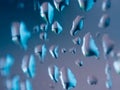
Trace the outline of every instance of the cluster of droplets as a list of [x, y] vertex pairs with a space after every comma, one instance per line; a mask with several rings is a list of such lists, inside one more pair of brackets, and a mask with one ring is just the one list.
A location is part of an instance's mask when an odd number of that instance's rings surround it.
[[[33, 28], [33, 32], [30, 32], [27, 28], [25, 22], [13, 22], [11, 26], [11, 31], [12, 41], [17, 44], [21, 46], [24, 50], [28, 50], [28, 41], [32, 35], [30, 34], [38, 33], [41, 29], [42, 33], [39, 34], [39, 38], [44, 41], [48, 41], [48, 35], [47, 30], [50, 23], [51, 27], [51, 31], [56, 34], [58, 35], [62, 33], [63, 29], [62, 25], [58, 21], [54, 21], [54, 8], [51, 4], [50, 2], [44, 2], [40, 5], [39, 0], [34, 0], [34, 11], [38, 10], [40, 12], [40, 16], [47, 22], [39, 25], [34, 26]], [[94, 56], [97, 58], [101, 57], [100, 56], [100, 52], [96, 43], [91, 33], [87, 32], [84, 36], [82, 40], [80, 36], [76, 36], [78, 32], [83, 30], [84, 26], [84, 16], [77, 15], [74, 20], [73, 19], [71, 30], [70, 28], [70, 33], [71, 37], [75, 37], [71, 41], [76, 45], [81, 45], [81, 50], [83, 54], [83, 56], [88, 57]], [[49, 51], [50, 55], [55, 59], [59, 58], [59, 46], [57, 45], [52, 45], [48, 50], [47, 48], [45, 44], [41, 44], [43, 45], [36, 45], [34, 49], [34, 54], [29, 55], [25, 55], [22, 60], [21, 68], [23, 72], [26, 76], [30, 78], [34, 78], [36, 74], [36, 62], [35, 55], [39, 57], [41, 63], [43, 63], [45, 59], [47, 50]], [[70, 68], [64, 67], [63, 67], [59, 69], [59, 67], [55, 65], [52, 65], [48, 67], [48, 74], [51, 80], [55, 82], [55, 83], [59, 82], [59, 78], [60, 79], [62, 87], [67, 90], [72, 89], [70, 88], [75, 88], [77, 84], [77, 80]], [[19, 76], [14, 76], [13, 79], [7, 79], [6, 82], [6, 86], [8, 90], [32, 90], [32, 85], [30, 81], [29, 80], [21, 81]], [[0, 73], [4, 76], [6, 76], [10, 74], [10, 70], [12, 65], [14, 64], [14, 60], [12, 56], [8, 55], [7, 54], [6, 58], [1, 58], [0, 61]], [[107, 34], [104, 34], [102, 38], [102, 45], [104, 53], [105, 59], [111, 54], [114, 48], [114, 43], [109, 37]], [[86, 12], [90, 11], [93, 7], [97, 0], [78, 0], [79, 5], [81, 9], [82, 10]], [[60, 12], [62, 12], [66, 6], [69, 6], [70, 2], [70, 0], [53, 0], [54, 5], [56, 9]], [[106, 81], [106, 88], [110, 89], [112, 86], [111, 68], [108, 62], [105, 67]], [[100, 19], [99, 24], [98, 22], [98, 27], [103, 29], [107, 28], [110, 24], [110, 18], [108, 14], [103, 14]], [[95, 85], [99, 82], [98, 81], [97, 77], [93, 75], [87, 77], [87, 83], [90, 85]], [[102, 11], [105, 12], [111, 7], [111, 0], [103, 0], [102, 5]], [[119, 75], [120, 73], [120, 58], [118, 60], [114, 61], [113, 66], [115, 70]], [[74, 62], [78, 67], [82, 67], [84, 63], [82, 60], [78, 59]], [[68, 50], [71, 54], [75, 54], [76, 53], [76, 49], [77, 48], [73, 47]], [[66, 53], [67, 49], [62, 47], [61, 52], [62, 53]], [[23, 8], [25, 4], [21, 3], [19, 7]], [[117, 57], [120, 57], [119, 53], [117, 53]], [[99, 34], [100, 33], [96, 34], [99, 35]]]
[[72, 88], [76, 87], [77, 83], [76, 77], [75, 76], [71, 70], [70, 68], [62, 67], [60, 70], [56, 65], [52, 65], [48, 67], [48, 73], [51, 79], [52, 80], [57, 83], [59, 80], [60, 79], [62, 85], [65, 90], [68, 90]]
[[[114, 48], [114, 42], [110, 39], [108, 34], [104, 34], [102, 38], [102, 45], [104, 53], [105, 59], [107, 58], [108, 60], [107, 56], [110, 55], [111, 51], [112, 52]], [[111, 68], [109, 64], [109, 60], [106, 64], [105, 68], [106, 80], [106, 84], [105, 82], [106, 88], [111, 89], [112, 87], [112, 79], [111, 72]], [[103, 14], [100, 19], [99, 24], [98, 23], [99, 28], [107, 28], [110, 24], [110, 20], [111, 20], [109, 15], [107, 14]], [[110, 9], [111, 5], [111, 0], [103, 0], [102, 5], [102, 11], [105, 12]]]
[[[11, 77], [11, 69], [14, 64], [15, 60], [13, 56], [9, 54], [7, 54], [6, 57], [1, 58], [0, 61], [0, 74], [6, 78], [5, 81], [5, 83], [7, 90], [32, 90], [32, 85], [30, 81], [31, 80], [26, 79], [25, 81], [21, 81], [20, 76], [19, 75], [15, 75], [13, 78], [9, 78]], [[36, 73], [33, 72], [33, 69], [35, 66], [33, 64], [33, 59], [34, 59], [32, 55], [30, 58], [32, 60], [28, 60], [28, 62], [26, 62], [25, 58], [23, 61], [24, 64], [22, 66], [23, 73], [24, 71], [27, 75], [28, 73], [28, 76], [33, 77], [35, 75], [32, 75]], [[26, 65], [29, 64], [29, 66]], [[33, 66], [31, 66], [32, 63]], [[31, 68], [32, 70], [32, 71], [30, 70]], [[31, 73], [31, 76], [30, 75]]]
[[30, 81], [30, 80], [27, 79], [23, 81], [19, 78], [21, 77], [17, 75], [15, 76], [11, 79], [7, 79], [5, 83], [6, 83], [7, 90], [34, 90], [32, 89], [32, 85]]

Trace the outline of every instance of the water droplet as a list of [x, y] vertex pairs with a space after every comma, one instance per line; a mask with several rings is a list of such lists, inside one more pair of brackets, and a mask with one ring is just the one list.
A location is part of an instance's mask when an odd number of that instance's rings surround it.
[[89, 85], [95, 85], [99, 82], [98, 81], [97, 77], [96, 77], [92, 75], [87, 77], [87, 81]]
[[77, 16], [74, 20], [72, 24], [72, 27], [70, 31], [71, 36], [75, 36], [77, 32], [82, 30], [84, 25], [84, 17], [82, 16]]
[[72, 40], [75, 45], [80, 45], [81, 41], [81, 38], [79, 37], [77, 37]]
[[58, 57], [58, 46], [54, 46], [54, 45], [50, 47], [49, 51], [53, 58], [57, 59]]
[[12, 80], [12, 90], [20, 90], [20, 77], [18, 76], [14, 76]]
[[78, 60], [75, 61], [75, 64], [80, 67], [82, 67], [84, 63], [82, 62], [84, 61], [82, 61], [78, 59]]
[[40, 25], [40, 29], [43, 31], [47, 31], [48, 27], [48, 24], [43, 23]]
[[31, 36], [30, 32], [26, 29], [26, 26], [24, 22], [21, 22], [20, 25], [20, 30], [21, 42], [22, 46], [26, 49], [27, 49], [27, 44], [28, 40]]
[[106, 62], [105, 70], [105, 74], [108, 76], [110, 76], [111, 70], [111, 68], [109, 64], [107, 63]]
[[53, 80], [54, 82], [58, 82], [60, 73], [59, 74], [59, 69], [56, 65], [52, 65], [48, 67], [48, 73], [52, 81]]
[[76, 87], [77, 83], [77, 81], [74, 75], [70, 69], [68, 68], [63, 67], [62, 69], [61, 67], [60, 76], [61, 83], [64, 89], [69, 90]]
[[85, 33], [85, 36], [83, 38], [83, 43], [81, 48], [83, 55], [88, 57], [89, 56], [96, 56], [98, 59], [99, 55], [99, 52], [98, 47], [97, 47], [93, 38], [91, 34], [90, 33], [89, 31], [86, 35]]
[[6, 61], [5, 58], [1, 58], [0, 61], [0, 71], [1, 75], [6, 76], [8, 72], [8, 68], [7, 71], [5, 65], [6, 65]]
[[65, 7], [69, 5], [70, 0], [53, 0], [54, 2], [55, 7], [58, 11], [62, 11]]
[[11, 55], [7, 54], [9, 55], [6, 55], [6, 58], [2, 58], [0, 59], [0, 63], [1, 75], [6, 76], [8, 76], [10, 73], [11, 67], [12, 67], [14, 63], [14, 59]]
[[66, 48], [62, 48], [61, 51], [62, 53], [66, 53], [67, 52]]
[[34, 55], [27, 56], [27, 55], [23, 57], [22, 66], [21, 64], [22, 71], [30, 77], [32, 78], [35, 77], [36, 71], [36, 66], [35, 59]]
[[13, 22], [11, 28], [12, 40], [13, 42], [18, 43], [20, 42], [20, 23], [18, 22]]
[[88, 11], [92, 9], [94, 5], [97, 0], [78, 0], [79, 5], [82, 10], [84, 11]]
[[41, 5], [40, 10], [40, 14], [41, 16], [46, 22], [51, 24], [53, 21], [54, 13], [54, 9], [52, 5], [48, 2], [45, 2]]
[[106, 88], [111, 89], [112, 87], [112, 79], [111, 81], [110, 79], [106, 81]]
[[46, 42], [47, 38], [47, 33], [45, 32], [42, 33], [41, 32], [39, 36], [41, 40], [45, 40]]
[[105, 55], [109, 55], [114, 48], [114, 43], [109, 37], [107, 34], [104, 34], [102, 38], [102, 42], [103, 50]]
[[110, 24], [110, 18], [107, 14], [103, 14], [101, 18], [100, 19], [99, 24], [98, 22], [98, 27], [103, 28], [107, 28]]
[[52, 31], [57, 34], [60, 34], [63, 30], [62, 26], [58, 23], [60, 22], [55, 21], [52, 25]]
[[103, 0], [102, 6], [102, 10], [104, 11], [108, 11], [106, 10], [110, 9], [111, 5], [111, 0]]
[[27, 47], [27, 43], [29, 39], [31, 36], [30, 32], [28, 31], [24, 22], [19, 22], [21, 23], [17, 22], [14, 22], [11, 27], [12, 37], [12, 41], [18, 44], [22, 45], [22, 46], [26, 51]]
[[30, 81], [31, 80], [25, 80], [25, 81], [20, 83], [20, 87], [21, 89], [19, 90], [34, 90], [32, 89], [32, 85]]
[[46, 57], [47, 50], [45, 45], [39, 45], [35, 47], [34, 51], [36, 55], [40, 58], [40, 62], [43, 63], [44, 61], [45, 55]]

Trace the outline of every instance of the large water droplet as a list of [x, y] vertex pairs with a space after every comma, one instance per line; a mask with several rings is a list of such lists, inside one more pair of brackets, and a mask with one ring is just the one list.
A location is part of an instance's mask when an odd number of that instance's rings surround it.
[[82, 30], [84, 25], [84, 17], [82, 16], [77, 16], [74, 20], [72, 24], [72, 29], [71, 27], [70, 34], [73, 36], [75, 36], [77, 32]]
[[40, 14], [41, 16], [46, 22], [51, 24], [53, 21], [54, 13], [54, 9], [52, 5], [48, 2], [45, 2], [41, 5], [40, 10]]
[[61, 83], [64, 89], [69, 90], [72, 88], [75, 88], [77, 84], [77, 81], [74, 75], [70, 69], [68, 68], [63, 67], [62, 69], [61, 67], [60, 76]]
[[109, 37], [107, 34], [104, 34], [102, 38], [102, 43], [104, 54], [107, 55], [111, 53], [111, 52], [114, 48], [114, 43]]
[[32, 78], [35, 77], [36, 71], [36, 66], [35, 59], [34, 55], [27, 56], [27, 55], [23, 57], [22, 66], [21, 64], [22, 71], [30, 77]]
[[28, 46], [27, 44], [29, 39], [31, 36], [30, 32], [28, 31], [24, 22], [22, 22], [18, 23], [20, 22], [14, 22], [11, 27], [12, 39], [12, 41], [18, 44], [19, 44], [26, 50]]
[[98, 59], [99, 55], [99, 52], [98, 47], [97, 47], [93, 38], [91, 34], [89, 32], [86, 34], [85, 35], [83, 38], [83, 43], [81, 48], [83, 55], [88, 57], [89, 56], [96, 56]]
[[108, 11], [106, 10], [110, 9], [111, 5], [111, 0], [103, 0], [102, 5], [102, 10], [104, 11]]

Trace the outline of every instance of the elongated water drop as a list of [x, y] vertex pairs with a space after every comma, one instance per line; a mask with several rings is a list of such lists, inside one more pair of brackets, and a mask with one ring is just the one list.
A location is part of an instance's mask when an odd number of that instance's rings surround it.
[[67, 68], [63, 67], [62, 69], [61, 67], [60, 76], [61, 83], [64, 89], [69, 90], [76, 87], [77, 83], [76, 77], [75, 76], [69, 68]]
[[56, 65], [52, 65], [48, 67], [48, 73], [52, 81], [53, 80], [54, 82], [58, 82], [60, 73], [59, 74], [59, 69]]

